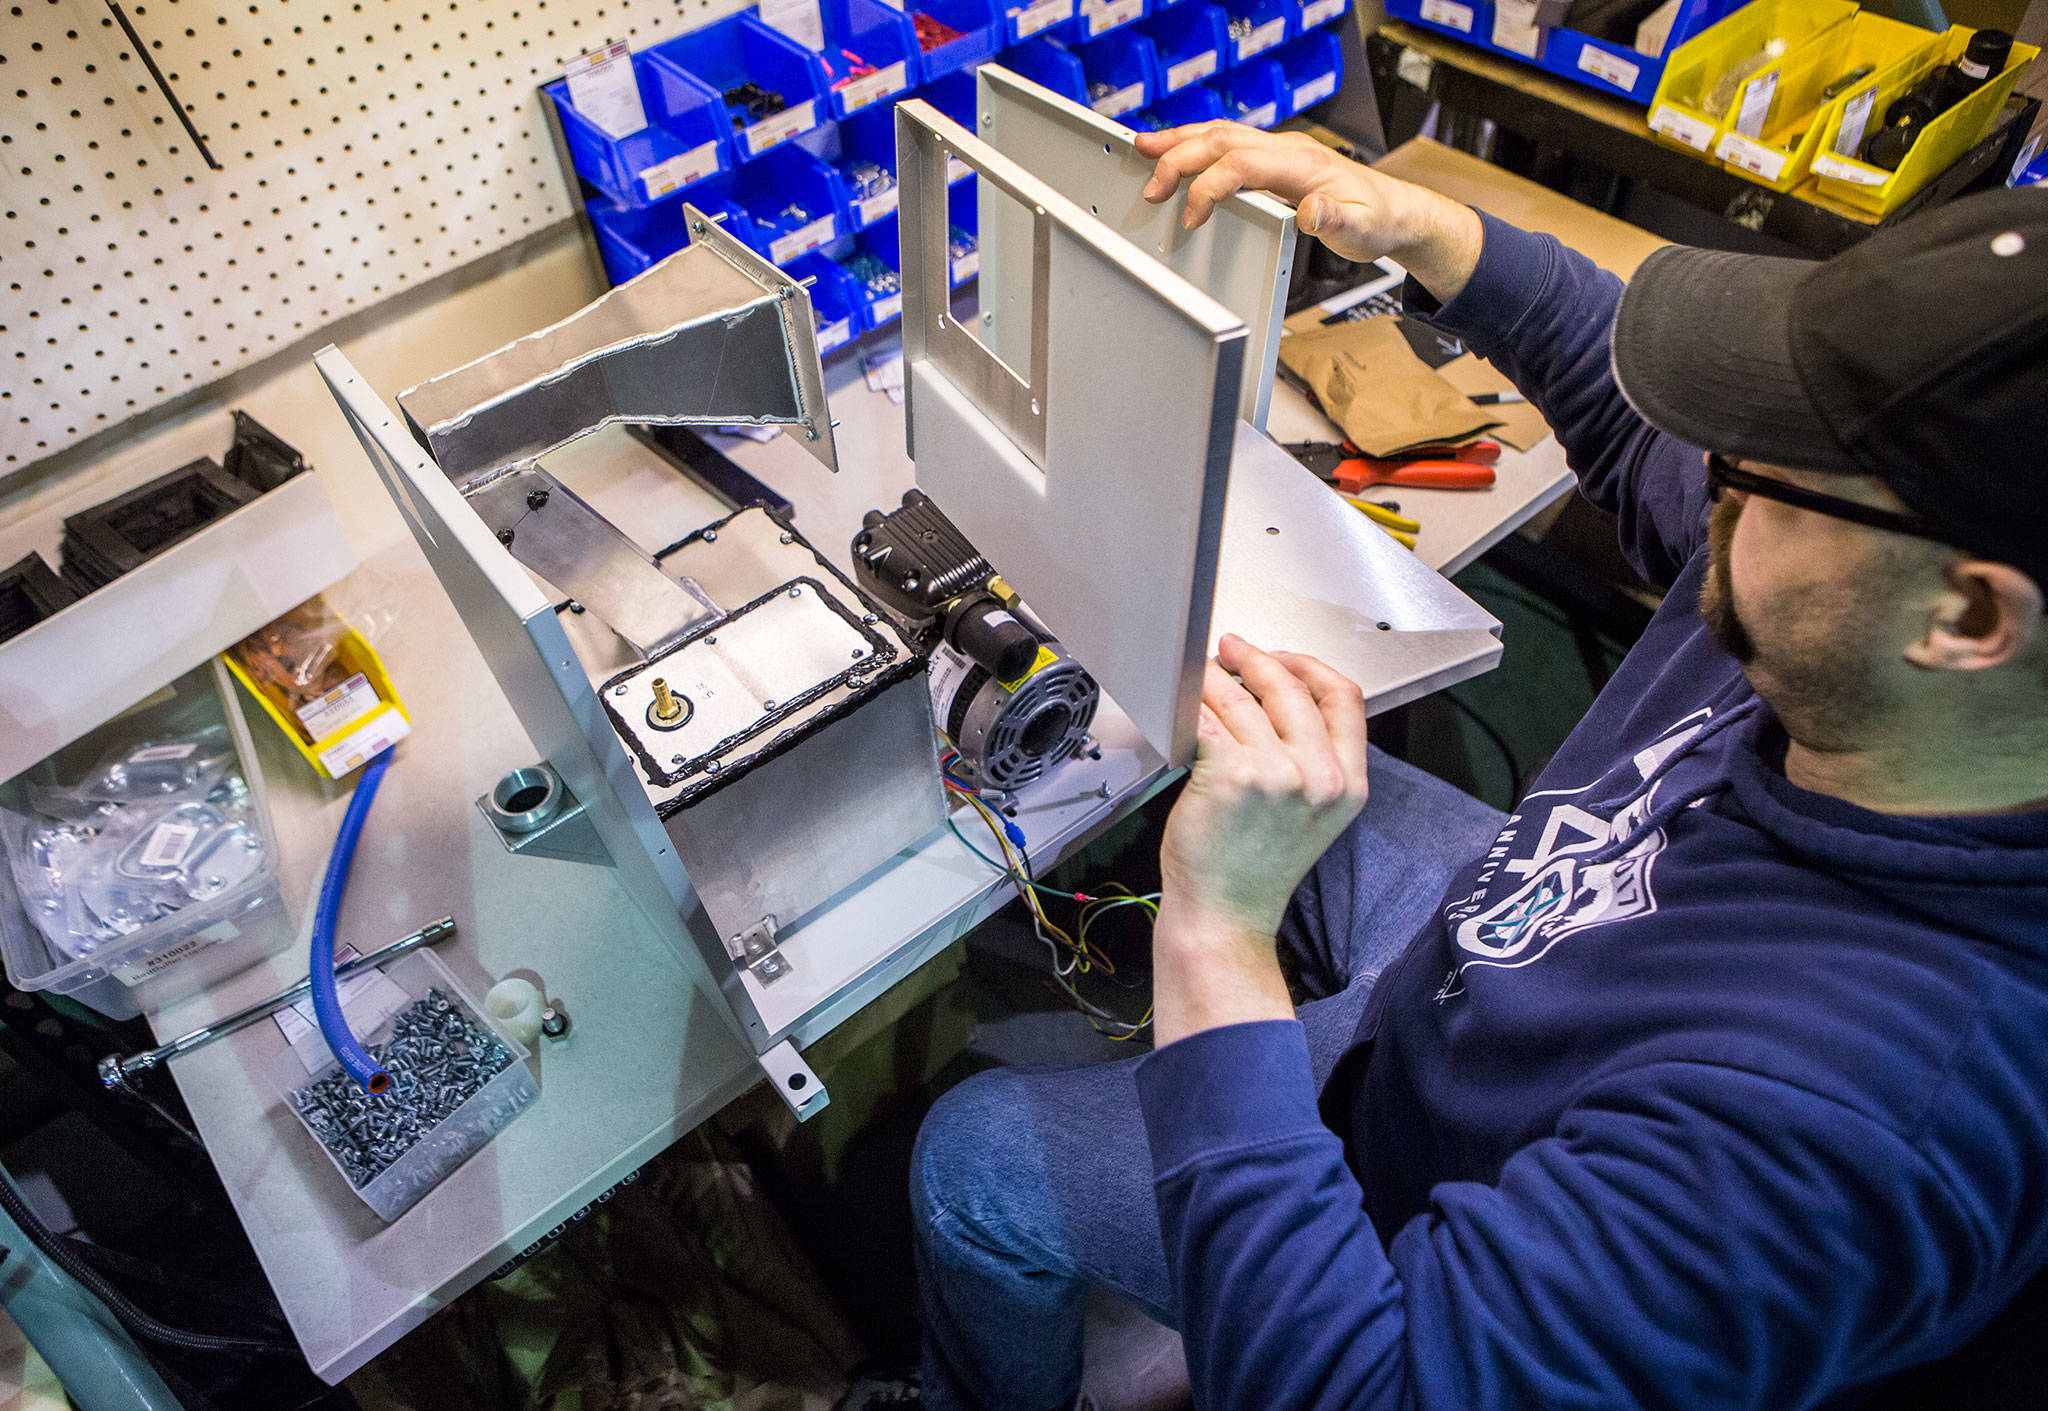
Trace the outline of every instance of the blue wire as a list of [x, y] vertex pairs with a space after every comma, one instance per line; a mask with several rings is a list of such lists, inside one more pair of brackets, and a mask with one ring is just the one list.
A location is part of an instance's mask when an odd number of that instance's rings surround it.
[[332, 850], [320, 894], [312, 933], [309, 977], [316, 1019], [322, 1035], [341, 1066], [367, 1093], [378, 1094], [390, 1088], [391, 1078], [368, 1054], [347, 1026], [338, 997], [334, 974], [334, 933], [358, 838], [392, 755], [389, 746], [364, 765]]

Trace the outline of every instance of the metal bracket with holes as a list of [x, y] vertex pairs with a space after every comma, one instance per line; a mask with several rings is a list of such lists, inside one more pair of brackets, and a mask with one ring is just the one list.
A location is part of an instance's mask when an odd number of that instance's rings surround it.
[[735, 960], [752, 972], [762, 985], [770, 984], [790, 973], [789, 963], [776, 948], [776, 922], [774, 916], [768, 916], [743, 932], [728, 939], [728, 948]]
[[800, 1121], [807, 1121], [830, 1104], [829, 1093], [790, 1041], [785, 1040], [758, 1056], [757, 1060], [771, 1085]]

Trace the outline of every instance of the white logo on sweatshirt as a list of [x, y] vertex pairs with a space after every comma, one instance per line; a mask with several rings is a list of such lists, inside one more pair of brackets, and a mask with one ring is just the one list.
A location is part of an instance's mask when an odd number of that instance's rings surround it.
[[[1518, 811], [1503, 827], [1468, 897], [1448, 907], [1445, 916], [1462, 955], [1437, 998], [1446, 999], [1462, 991], [1462, 972], [1475, 964], [1509, 968], [1530, 964], [1570, 934], [1655, 912], [1654, 863], [1667, 841], [1663, 828], [1650, 830], [1621, 853], [1595, 862], [1587, 858], [1632, 834], [1649, 815], [1664, 781], [1660, 779], [1633, 797], [1608, 820], [1568, 800], [1550, 805], [1528, 856], [1516, 857], [1518, 839], [1527, 836], [1534, 818]], [[1632, 759], [1639, 779], [1647, 783], [1658, 767], [1705, 727], [1710, 712], [1704, 710], [1684, 720]], [[1523, 811], [1540, 798], [1564, 796], [1575, 801], [1600, 783], [1545, 792], [1523, 799]], [[1493, 899], [1493, 884], [1500, 879], [1524, 879], [1508, 896]]]

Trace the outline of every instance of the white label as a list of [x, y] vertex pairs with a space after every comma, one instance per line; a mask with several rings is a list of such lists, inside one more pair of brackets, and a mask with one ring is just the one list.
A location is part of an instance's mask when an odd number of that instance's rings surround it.
[[[1350, 0], [1314, 0], [1302, 7], [1301, 24], [1304, 31], [1319, 25], [1343, 12]], [[1468, 11], [1464, 28], [1469, 29], [1470, 16]]]
[[1333, 94], [1337, 86], [1337, 74], [1333, 71], [1293, 89], [1293, 107], [1297, 113]]
[[817, 52], [823, 52], [824, 34], [819, 0], [760, 0], [759, 15], [762, 22]]
[[1846, 160], [1832, 153], [1821, 153], [1813, 159], [1813, 170], [1817, 175], [1856, 184], [1875, 187], [1884, 185], [1895, 173]]
[[133, 988], [145, 983], [173, 965], [225, 941], [233, 940], [242, 933], [233, 922], [223, 921], [192, 935], [145, 959], [116, 967], [113, 973], [124, 985]]
[[[370, 1034], [413, 1000], [411, 995], [381, 971], [373, 968], [337, 981], [337, 997], [351, 1031], [359, 1035]], [[309, 996], [275, 1015], [277, 1026], [297, 1056], [303, 1069], [310, 1075], [334, 1063], [334, 1056], [319, 1033], [313, 1004]], [[338, 963], [354, 957], [352, 950], [337, 954]]]
[[1539, 57], [1543, 32], [1534, 22], [1537, 8], [1536, 0], [1498, 0], [1492, 27], [1492, 42], [1498, 47], [1533, 60]]
[[1872, 86], [1853, 96], [1845, 104], [1833, 151], [1845, 157], [1855, 157], [1860, 153], [1869, 117], [1874, 107], [1876, 88]]
[[947, 182], [950, 185], [964, 179], [973, 174], [973, 169], [955, 154], [948, 153], [946, 162]]
[[705, 143], [691, 150], [644, 169], [638, 174], [649, 199], [654, 199], [684, 187], [715, 173], [718, 169], [717, 146], [716, 141]]
[[1451, 0], [1422, 0], [1420, 11], [1422, 18], [1437, 24], [1467, 33], [1471, 32], [1474, 18], [1472, 9], [1467, 5], [1455, 3]]
[[1091, 102], [1092, 109], [1106, 116], [1114, 117], [1142, 106], [1144, 94], [1143, 82], [1139, 82], [1124, 87]]
[[863, 360], [864, 378], [869, 391], [885, 394], [893, 404], [900, 405], [904, 402], [904, 369], [900, 350], [891, 350], [869, 356]]
[[833, 351], [848, 341], [851, 333], [849, 319], [841, 318], [818, 329], [817, 340], [821, 353]]
[[1639, 66], [1596, 46], [1589, 44], [1582, 48], [1577, 60], [1577, 68], [1624, 90], [1631, 90], [1642, 72]]
[[872, 305], [874, 320], [879, 325], [899, 315], [901, 310], [902, 296], [898, 291], [877, 300]]
[[1037, 0], [1039, 2], [1015, 11], [1016, 27], [1019, 39], [1025, 38], [1051, 26], [1068, 20], [1073, 16], [1075, 0]]
[[757, 155], [815, 126], [814, 111], [815, 100], [807, 100], [743, 129], [742, 135], [750, 155]]
[[1082, 10], [1088, 16], [1087, 33], [1093, 37], [1137, 19], [1142, 15], [1145, 0], [1082, 0]]
[[1702, 152], [1706, 152], [1713, 142], [1714, 124], [1659, 104], [1650, 111], [1648, 126], [1655, 131]]
[[320, 697], [297, 708], [295, 713], [313, 741], [319, 741], [353, 724], [376, 710], [380, 699], [364, 673], [357, 673], [346, 681]]
[[893, 94], [907, 87], [906, 62], [899, 60], [869, 75], [848, 81], [836, 90], [846, 111], [851, 113]]
[[1171, 92], [1210, 76], [1217, 72], [1218, 58], [1216, 51], [1210, 50], [1170, 66], [1166, 71], [1166, 91]]
[[1277, 119], [1277, 102], [1270, 102], [1244, 113], [1240, 120], [1245, 124], [1263, 129], [1271, 126]]
[[1283, 15], [1259, 25], [1238, 41], [1237, 52], [1240, 62], [1281, 42], [1285, 35], [1287, 21]]
[[887, 190], [877, 195], [856, 201], [859, 224], [864, 227], [872, 224], [897, 210], [899, 202], [899, 188], [892, 184]]
[[129, 756], [128, 762], [132, 764], [179, 760], [189, 757], [197, 747], [191, 741], [150, 747], [139, 750]]
[[971, 660], [945, 643], [941, 642], [933, 647], [928, 660], [928, 684], [931, 696], [935, 723], [941, 731], [945, 730], [949, 720], [955, 691], [975, 665]]
[[200, 830], [196, 826], [164, 822], [156, 826], [138, 861], [140, 866], [147, 868], [170, 868], [178, 866], [184, 859]]
[[1716, 155], [1729, 164], [1758, 176], [1769, 182], [1776, 182], [1783, 170], [1788, 156], [1738, 133], [1731, 132], [1724, 134], [1716, 149]]
[[319, 762], [329, 777], [338, 780], [410, 733], [410, 724], [395, 707], [381, 713], [335, 742], [317, 751]]
[[951, 279], [954, 284], [958, 284], [978, 274], [979, 262], [978, 250], [952, 260], [951, 265]]
[[797, 257], [830, 242], [837, 236], [836, 215], [828, 213], [791, 232], [772, 241], [770, 248], [770, 262], [779, 266], [787, 263]]
[[629, 46], [623, 41], [580, 55], [566, 66], [567, 85], [573, 106], [609, 136], [618, 140], [646, 128], [647, 122], [631, 60]]
[[1779, 79], [1779, 71], [1774, 69], [1749, 81], [1744, 90], [1734, 128], [1735, 133], [1752, 138], [1760, 137], [1768, 117]]

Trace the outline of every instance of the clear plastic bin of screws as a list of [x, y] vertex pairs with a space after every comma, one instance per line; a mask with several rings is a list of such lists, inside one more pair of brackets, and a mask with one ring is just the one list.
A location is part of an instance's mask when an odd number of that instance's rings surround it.
[[[316, 1032], [280, 1055], [270, 1071], [273, 1086], [352, 1191], [387, 1223], [397, 1218], [475, 1154], [539, 1097], [539, 1087], [525, 1063], [529, 1052], [483, 1010], [432, 952], [415, 952], [386, 967], [385, 976], [407, 995], [407, 1003], [358, 1036], [392, 1076], [392, 1089], [375, 1098], [363, 1092], [336, 1064]], [[378, 991], [372, 987], [345, 1007], [353, 1025]], [[307, 1061], [327, 1060], [308, 1073]]]

